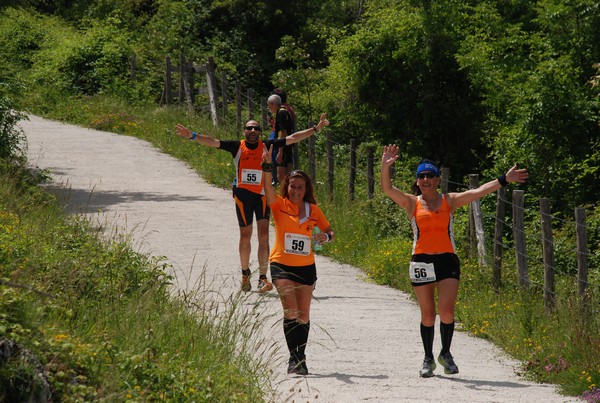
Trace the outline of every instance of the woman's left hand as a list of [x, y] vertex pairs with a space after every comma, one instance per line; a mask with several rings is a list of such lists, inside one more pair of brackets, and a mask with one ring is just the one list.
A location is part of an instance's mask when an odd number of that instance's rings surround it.
[[517, 182], [521, 183], [526, 182], [529, 176], [528, 172], [525, 168], [521, 169], [518, 169], [518, 164], [515, 164], [506, 174], [506, 180], [509, 182]]
[[263, 147], [262, 162], [271, 164], [272, 162], [272, 157], [273, 145], [269, 145], [271, 146], [265, 146]]

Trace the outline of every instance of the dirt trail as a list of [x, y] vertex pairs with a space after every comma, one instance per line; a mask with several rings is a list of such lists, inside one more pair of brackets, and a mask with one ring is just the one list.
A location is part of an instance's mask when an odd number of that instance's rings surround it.
[[[265, 323], [263, 327], [265, 340], [274, 341], [277, 351], [273, 360], [273, 383], [279, 393], [277, 401], [316, 402], [399, 402], [403, 401], [506, 402], [567, 402], [580, 400], [559, 395], [553, 385], [541, 385], [523, 380], [514, 373], [518, 363], [508, 357], [492, 344], [460, 332], [455, 333], [452, 350], [461, 372], [457, 375], [446, 376], [438, 365], [435, 378], [421, 379], [418, 372], [423, 355], [420, 339], [418, 308], [405, 293], [364, 281], [359, 269], [317, 256], [318, 281], [311, 316], [312, 326], [306, 358], [312, 375], [306, 377], [288, 376], [285, 372], [285, 351], [279, 301], [274, 291], [262, 296], [252, 293], [247, 304], [260, 303]], [[28, 153], [31, 165], [52, 171], [54, 188], [67, 198], [70, 212], [85, 213], [107, 230], [114, 228], [133, 234], [136, 249], [153, 255], [166, 256], [177, 272], [180, 287], [189, 287], [204, 273], [208, 282], [224, 296], [238, 291], [238, 232], [231, 192], [208, 184], [185, 164], [160, 152], [148, 143], [134, 138], [67, 125], [31, 116], [29, 121], [20, 122], [30, 143]], [[252, 269], [256, 269], [256, 244], [253, 242]], [[435, 352], [439, 349], [439, 335], [436, 324]], [[189, 144], [201, 153], [202, 146]]]

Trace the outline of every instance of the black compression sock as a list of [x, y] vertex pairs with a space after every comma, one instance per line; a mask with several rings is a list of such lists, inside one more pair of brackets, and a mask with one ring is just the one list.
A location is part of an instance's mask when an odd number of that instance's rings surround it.
[[425, 356], [433, 359], [433, 342], [434, 338], [435, 330], [434, 326], [425, 326], [421, 323], [420, 327], [420, 331], [424, 349]]
[[455, 326], [454, 322], [447, 324], [440, 321], [440, 330], [442, 346], [441, 354], [447, 354], [450, 350], [452, 340]]

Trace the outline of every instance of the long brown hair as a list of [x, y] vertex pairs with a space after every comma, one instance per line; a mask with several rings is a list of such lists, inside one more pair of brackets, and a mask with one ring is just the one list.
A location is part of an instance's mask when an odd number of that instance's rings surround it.
[[305, 180], [305, 194], [303, 200], [306, 202], [313, 204], [317, 204], [314, 194], [313, 185], [310, 176], [303, 171], [299, 170], [294, 170], [287, 174], [283, 180], [281, 184], [281, 197], [289, 199], [288, 188], [289, 182], [291, 178], [300, 177]]

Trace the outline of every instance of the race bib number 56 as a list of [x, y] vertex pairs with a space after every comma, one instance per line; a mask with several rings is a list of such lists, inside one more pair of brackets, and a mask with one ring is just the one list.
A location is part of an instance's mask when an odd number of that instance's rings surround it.
[[434, 267], [433, 263], [415, 262], [410, 262], [410, 267], [409, 272], [412, 283], [420, 283], [436, 281], [436, 276]]

